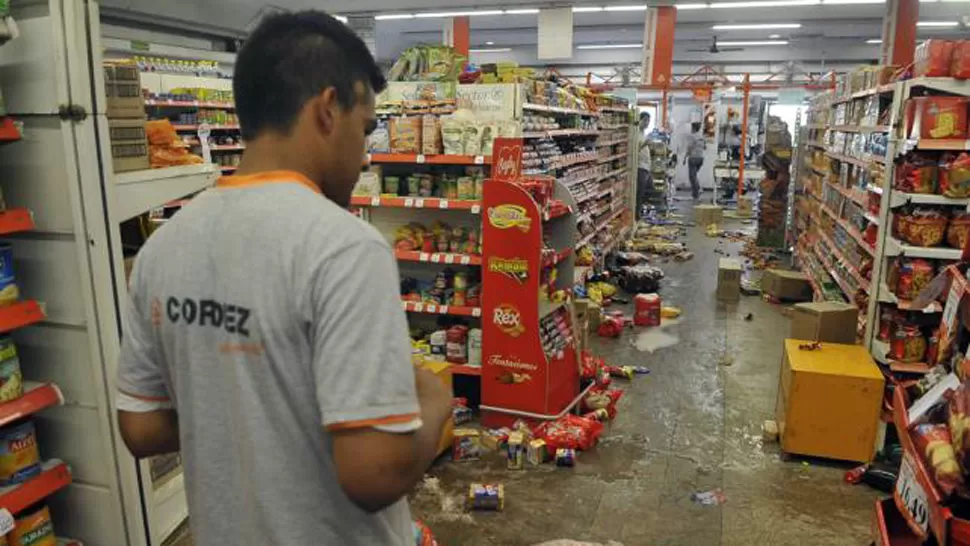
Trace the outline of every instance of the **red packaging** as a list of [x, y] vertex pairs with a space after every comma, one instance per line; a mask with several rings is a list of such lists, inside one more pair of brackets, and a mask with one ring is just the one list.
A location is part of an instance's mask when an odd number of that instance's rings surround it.
[[959, 79], [970, 79], [970, 40], [958, 40], [954, 45], [950, 69], [950, 76]]
[[548, 421], [537, 426], [534, 431], [536, 438], [544, 440], [551, 451], [562, 448], [582, 450], [587, 450], [595, 446], [603, 429], [603, 424], [597, 421], [581, 417], [572, 414], [568, 414], [555, 421]]
[[639, 294], [634, 298], [635, 304], [634, 324], [638, 326], [659, 326], [661, 323], [661, 318], [662, 300], [658, 294]]
[[447, 330], [446, 339], [446, 360], [451, 363], [458, 364], [466, 364], [468, 359], [467, 344], [468, 346], [468, 327], [463, 325], [456, 325]]
[[926, 353], [927, 345], [927, 341], [925, 337], [916, 326], [900, 326], [896, 330], [890, 343], [890, 352], [888, 356], [890, 359], [905, 363], [913, 363], [922, 361]]
[[[919, 137], [929, 139], [966, 139], [968, 126], [968, 106], [970, 99], [963, 97], [941, 96], [914, 97], [908, 100], [906, 105], [907, 133], [911, 138]], [[915, 134], [918, 126], [919, 132]]]
[[914, 53], [914, 70], [915, 76], [938, 77], [945, 77], [950, 76], [951, 64], [954, 52], [954, 42], [948, 40], [930, 39], [917, 46]]

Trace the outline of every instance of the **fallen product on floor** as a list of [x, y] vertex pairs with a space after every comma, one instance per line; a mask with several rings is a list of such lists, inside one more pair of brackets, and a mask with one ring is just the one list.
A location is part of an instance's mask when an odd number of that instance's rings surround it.
[[691, 500], [700, 505], [708, 506], [712, 506], [724, 504], [727, 500], [726, 494], [720, 489], [716, 489], [708, 491], [691, 493]]

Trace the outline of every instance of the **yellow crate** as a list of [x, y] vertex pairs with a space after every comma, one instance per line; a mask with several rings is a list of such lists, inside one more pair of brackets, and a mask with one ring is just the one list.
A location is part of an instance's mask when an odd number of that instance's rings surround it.
[[801, 340], [785, 339], [776, 406], [776, 419], [779, 429], [782, 450], [788, 453], [852, 461], [870, 461], [874, 453], [885, 379], [864, 346], [824, 343], [817, 350], [802, 350], [798, 347], [809, 342]]

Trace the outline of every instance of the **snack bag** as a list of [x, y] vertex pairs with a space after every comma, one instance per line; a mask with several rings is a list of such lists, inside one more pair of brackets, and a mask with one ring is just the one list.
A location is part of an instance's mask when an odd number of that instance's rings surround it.
[[917, 77], [923, 76], [928, 77], [946, 77], [950, 75], [950, 70], [954, 52], [954, 42], [947, 40], [931, 39], [924, 42], [917, 47], [914, 53], [914, 72]]
[[603, 429], [603, 424], [596, 421], [570, 414], [568, 414], [555, 421], [545, 422], [536, 427], [535, 431], [537, 438], [544, 440], [550, 450], [564, 448], [584, 450], [589, 449], [595, 446]]
[[955, 390], [947, 394], [949, 415], [948, 420], [949, 430], [951, 437], [951, 443], [954, 449], [960, 467], [966, 472], [970, 467], [970, 393], [967, 383], [963, 383]]
[[912, 430], [917, 449], [929, 467], [938, 485], [945, 495], [950, 495], [957, 487], [962, 487], [964, 482], [951, 440], [951, 435], [946, 424], [923, 424], [917, 426]]
[[961, 40], [956, 42], [953, 49], [950, 70], [950, 76], [959, 79], [970, 79], [970, 40]]
[[147, 121], [145, 125], [146, 136], [150, 145], [169, 146], [178, 140], [178, 136], [170, 120], [166, 119], [156, 120]]

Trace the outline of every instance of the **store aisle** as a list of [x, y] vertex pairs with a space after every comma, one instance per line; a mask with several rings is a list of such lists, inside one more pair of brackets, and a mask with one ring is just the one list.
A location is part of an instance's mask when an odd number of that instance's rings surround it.
[[[593, 452], [581, 453], [575, 469], [558, 469], [551, 465], [510, 473], [499, 458], [467, 463], [440, 462], [433, 471], [445, 496], [424, 489], [412, 502], [415, 517], [426, 520], [443, 546], [520, 546], [558, 538], [599, 541], [617, 540], [628, 546], [840, 545], [868, 544], [870, 518], [878, 493], [863, 486], [848, 486], [842, 480], [845, 467], [818, 461], [781, 462], [776, 445], [762, 447], [761, 423], [773, 415], [783, 337], [788, 333], [789, 320], [775, 307], [755, 297], [742, 297], [739, 304], [718, 304], [714, 297], [718, 247], [736, 255], [741, 245], [705, 237], [700, 228], [690, 228], [689, 245], [696, 255], [691, 262], [661, 264], [667, 275], [661, 290], [665, 305], [679, 306], [685, 311], [679, 322], [662, 330], [680, 340], [675, 345], [649, 353], [634, 346], [640, 335], [641, 347], [658, 340], [655, 334], [627, 331], [620, 340], [594, 340], [593, 350], [614, 365], [643, 365], [653, 373], [639, 377], [627, 388], [617, 421], [607, 429], [599, 446]], [[460, 502], [471, 482], [506, 484], [506, 510], [499, 513], [476, 512], [463, 518], [457, 510], [441, 510], [442, 500]], [[692, 492], [723, 489], [728, 501], [720, 506], [699, 506], [691, 500]]]

